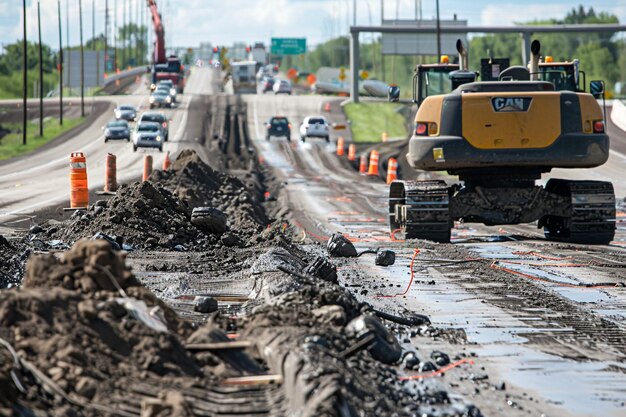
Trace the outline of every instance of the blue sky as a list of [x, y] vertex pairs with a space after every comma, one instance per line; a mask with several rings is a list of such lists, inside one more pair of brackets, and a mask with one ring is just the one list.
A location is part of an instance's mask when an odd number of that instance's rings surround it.
[[[180, 46], [196, 46], [201, 42], [230, 45], [235, 41], [253, 42], [259, 40], [267, 42], [271, 37], [306, 37], [310, 46], [337, 35], [347, 33], [347, 24], [352, 22], [352, 0], [156, 0], [163, 11], [167, 35], [166, 44]], [[622, 23], [626, 23], [626, 0], [597, 0], [589, 1], [555, 0], [549, 1], [527, 0], [522, 2], [513, 0], [440, 0], [441, 19], [451, 19], [455, 13], [458, 18], [468, 20], [470, 25], [510, 25], [517, 22], [563, 16], [575, 5], [593, 6], [597, 11], [606, 11], [616, 14]], [[21, 38], [21, 0], [0, 0], [0, 44], [9, 43]], [[57, 0], [41, 0], [43, 40], [54, 48], [58, 46], [57, 12]], [[84, 39], [90, 38], [92, 31], [92, 4], [96, 11], [96, 33], [103, 32], [105, 0], [83, 0]], [[357, 24], [379, 23], [381, 15], [381, 0], [357, 0]], [[415, 0], [383, 0], [385, 18], [413, 18], [415, 14]], [[78, 44], [78, 0], [61, 0], [63, 20], [65, 24], [66, 3], [70, 4], [70, 43]], [[37, 37], [36, 14], [36, 1], [29, 0], [27, 8], [28, 37], [33, 40]], [[146, 0], [109, 0], [110, 14], [114, 3], [118, 2], [118, 19], [122, 19], [121, 6], [124, 2], [130, 1], [134, 15], [137, 4], [144, 5]], [[422, 18], [432, 18], [435, 14], [435, 0], [422, 0]], [[65, 28], [62, 41], [66, 42]]]

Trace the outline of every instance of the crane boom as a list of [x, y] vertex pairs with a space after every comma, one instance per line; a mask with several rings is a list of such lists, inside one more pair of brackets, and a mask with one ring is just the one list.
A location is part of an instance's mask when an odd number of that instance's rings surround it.
[[150, 9], [151, 13], [152, 19], [155, 35], [153, 58], [154, 64], [162, 64], [167, 62], [166, 54], [165, 49], [165, 38], [164, 29], [160, 13], [159, 14], [157, 6], [155, 0], [147, 0], [147, 4]]

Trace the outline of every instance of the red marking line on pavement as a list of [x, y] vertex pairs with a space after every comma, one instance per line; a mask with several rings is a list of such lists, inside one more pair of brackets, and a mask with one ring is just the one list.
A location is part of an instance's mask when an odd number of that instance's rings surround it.
[[401, 293], [396, 294], [392, 295], [378, 295], [373, 297], [376, 298], [392, 298], [404, 296], [407, 294], [411, 287], [414, 280], [414, 268], [413, 268], [415, 260], [417, 256], [420, 252], [420, 248], [415, 248], [414, 251], [410, 264], [410, 280], [405, 290]]
[[413, 375], [402, 377], [400, 377], [400, 380], [403, 381], [419, 379], [430, 378], [435, 376], [440, 375], [447, 371], [459, 366], [465, 363], [472, 365], [475, 363], [472, 359], [464, 358], [458, 361], [441, 368], [439, 370], [421, 374], [417, 375]]

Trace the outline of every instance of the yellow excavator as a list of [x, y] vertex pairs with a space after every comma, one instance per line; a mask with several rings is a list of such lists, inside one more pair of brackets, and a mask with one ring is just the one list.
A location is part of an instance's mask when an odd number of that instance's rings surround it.
[[591, 80], [589, 93], [585, 92], [577, 61], [559, 66], [549, 62], [539, 65], [540, 43], [536, 40], [531, 44], [531, 67], [511, 66], [500, 72], [497, 81], [476, 82], [477, 74], [468, 69], [466, 51], [461, 41], [457, 42], [460, 65], [417, 66], [414, 78], [414, 100], [418, 106], [407, 158], [412, 168], [427, 171], [445, 171], [459, 178], [459, 183], [448, 186], [444, 180], [412, 181], [395, 181], [390, 185], [389, 198], [390, 230], [402, 230], [408, 239], [417, 238], [449, 243], [454, 220], [492, 225], [502, 225], [538, 222], [548, 239], [579, 243], [606, 244], [615, 237], [615, 198], [612, 183], [603, 181], [551, 179], [543, 187], [535, 183], [554, 168], [591, 168], [604, 164], [609, 157], [609, 138], [605, 131], [604, 114], [596, 99], [604, 96], [604, 82]]

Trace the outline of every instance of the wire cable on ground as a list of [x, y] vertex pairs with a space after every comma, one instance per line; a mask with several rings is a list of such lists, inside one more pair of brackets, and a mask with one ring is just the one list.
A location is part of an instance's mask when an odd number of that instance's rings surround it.
[[420, 374], [416, 375], [412, 375], [398, 378], [402, 381], [430, 378], [435, 376], [440, 375], [447, 371], [459, 366], [465, 363], [472, 365], [476, 364], [472, 359], [464, 358], [460, 360], [443, 367], [435, 371]]

